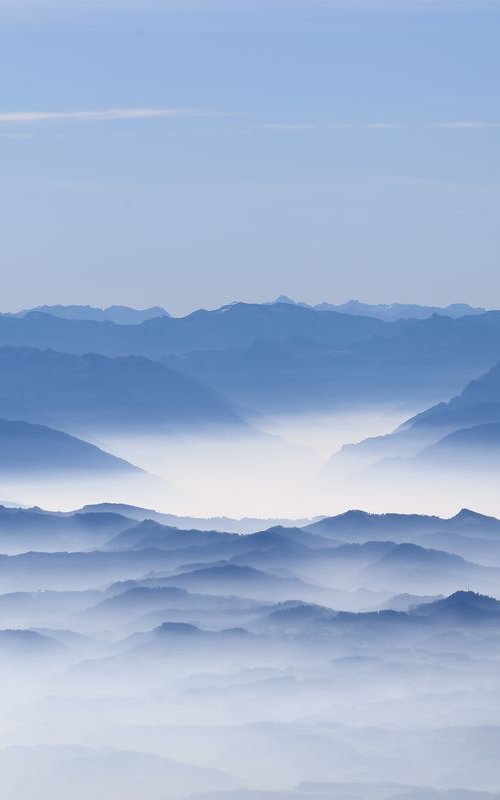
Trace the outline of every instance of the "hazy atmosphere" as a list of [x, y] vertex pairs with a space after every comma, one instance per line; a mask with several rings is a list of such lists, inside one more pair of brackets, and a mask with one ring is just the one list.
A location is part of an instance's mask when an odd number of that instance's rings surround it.
[[0, 69], [4, 77], [0, 115], [2, 263], [10, 278], [3, 285], [2, 306], [7, 311], [47, 303], [162, 305], [175, 315], [234, 301], [264, 302], [284, 292], [307, 302], [401, 302], [446, 305], [457, 301], [490, 307], [499, 306], [498, 233], [500, 113], [498, 91], [498, 2], [474, 0], [299, 0], [169, 1], [4, 0], [0, 4]]
[[0, 0], [0, 228], [0, 795], [10, 800], [500, 800], [500, 503], [499, 40], [500, 1], [488, 0]]

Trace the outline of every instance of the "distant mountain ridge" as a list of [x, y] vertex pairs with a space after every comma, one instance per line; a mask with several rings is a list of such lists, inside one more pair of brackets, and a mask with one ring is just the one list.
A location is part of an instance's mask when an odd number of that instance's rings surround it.
[[314, 339], [342, 344], [363, 340], [377, 333], [383, 334], [387, 326], [379, 320], [339, 314], [321, 314], [312, 309], [288, 305], [266, 305], [236, 303], [211, 311], [201, 309], [181, 318], [162, 316], [147, 320], [138, 325], [117, 325], [113, 322], [62, 318], [38, 311], [30, 311], [23, 317], [0, 315], [0, 345], [29, 346], [80, 354], [92, 352], [110, 356], [141, 355], [154, 359], [171, 354], [177, 354], [199, 349], [226, 348], [232, 349], [248, 346], [259, 336], [285, 342], [290, 336], [305, 335]]
[[141, 324], [145, 321], [159, 317], [167, 317], [171, 315], [164, 309], [158, 306], [142, 309], [137, 309], [119, 305], [114, 305], [104, 308], [100, 308], [87, 305], [43, 305], [9, 314], [5, 316], [23, 317], [32, 312], [38, 312], [65, 319], [72, 320], [109, 321], [121, 325]]
[[[466, 303], [453, 303], [447, 306], [424, 305], [403, 303], [377, 304], [364, 303], [354, 299], [338, 304], [326, 302], [313, 305], [294, 300], [283, 294], [269, 304], [288, 304], [319, 311], [332, 311], [357, 316], [367, 316], [390, 322], [402, 319], [425, 319], [435, 314], [456, 318], [484, 313], [487, 309], [480, 307], [474, 307]], [[4, 312], [1, 316], [24, 317], [34, 311], [69, 320], [109, 321], [119, 325], [137, 325], [151, 319], [172, 316], [163, 307], [155, 306], [140, 309], [122, 305], [112, 305], [105, 307], [75, 304], [36, 305], [16, 312]]]
[[[237, 407], [257, 412], [319, 410], [359, 404], [416, 403], [430, 405], [444, 396], [455, 394], [470, 380], [500, 361], [500, 312], [487, 312], [454, 319], [436, 314], [426, 319], [401, 319], [389, 322], [370, 316], [321, 311], [287, 303], [261, 305], [237, 303], [213, 311], [199, 310], [183, 318], [157, 317], [138, 324], [116, 324], [112, 322], [61, 318], [47, 313], [31, 312], [22, 317], [0, 315], [0, 347], [30, 347], [84, 357], [91, 353], [107, 357], [142, 357], [159, 362], [198, 381]], [[9, 417], [11, 410], [0, 403], [0, 413]]]
[[435, 314], [454, 318], [485, 313], [487, 309], [480, 307], [474, 307], [464, 303], [455, 303], [444, 307], [397, 303], [387, 304], [367, 304], [354, 299], [341, 304], [334, 304], [327, 302], [311, 305], [291, 299], [285, 295], [281, 295], [273, 302], [278, 303], [284, 303], [312, 308], [318, 311], [333, 311], [353, 315], [374, 317], [381, 320], [391, 322], [403, 319], [426, 319]]

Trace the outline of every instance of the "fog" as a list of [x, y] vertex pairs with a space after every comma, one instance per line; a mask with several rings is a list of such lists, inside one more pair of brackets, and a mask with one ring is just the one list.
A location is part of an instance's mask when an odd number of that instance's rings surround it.
[[335, 489], [324, 483], [324, 469], [329, 456], [344, 444], [390, 431], [408, 415], [408, 411], [397, 413], [382, 410], [356, 414], [304, 415], [259, 420], [259, 429], [247, 435], [229, 434], [222, 429], [213, 433], [198, 431], [192, 434], [137, 433], [114, 435], [102, 432], [87, 435], [87, 439], [105, 450], [142, 468], [149, 476], [107, 477], [105, 481], [91, 474], [72, 476], [65, 473], [56, 480], [1, 475], [1, 493], [4, 499], [16, 503], [68, 510], [88, 503], [105, 502], [127, 502], [171, 513], [192, 516], [250, 516], [295, 518], [333, 512], [346, 507]]
[[[279, 528], [253, 535], [195, 534], [115, 515], [50, 516], [41, 533], [42, 512], [23, 512], [23, 535], [38, 530], [38, 551], [0, 557], [0, 699], [0, 761], [3, 797], [15, 800], [154, 798], [243, 798], [252, 790], [257, 798], [314, 796], [348, 798], [439, 798], [445, 790], [448, 798], [477, 798], [473, 791], [496, 792], [500, 783], [498, 706], [500, 701], [500, 603], [492, 598], [500, 584], [500, 524], [478, 515], [461, 515], [453, 521], [394, 519], [388, 524], [363, 516], [319, 522], [304, 530]], [[80, 552], [49, 552], [50, 538], [72, 524], [78, 525]], [[469, 561], [452, 554], [468, 533]], [[1, 525], [4, 542], [11, 519], [4, 511]], [[490, 547], [489, 563], [481, 566], [485, 541]], [[433, 539], [439, 548], [421, 549]], [[451, 553], [442, 552], [445, 538]]]
[[[0, 487], [2, 500], [24, 505], [35, 505], [56, 510], [69, 510], [91, 503], [124, 502], [182, 516], [205, 517], [219, 516], [300, 519], [339, 513], [352, 508], [361, 508], [371, 512], [428, 513], [450, 516], [465, 504], [489, 514], [500, 514], [500, 501], [496, 490], [498, 467], [477, 453], [474, 461], [467, 460], [459, 468], [454, 459], [420, 467], [400, 460], [387, 463], [383, 453], [339, 453], [343, 446], [390, 433], [414, 412], [405, 408], [398, 411], [382, 409], [350, 414], [311, 415], [293, 416], [261, 420], [259, 430], [248, 435], [229, 435], [225, 432], [186, 434], [146, 434], [113, 435], [98, 432], [90, 439], [101, 448], [142, 468], [147, 474], [107, 476], [105, 480], [91, 473], [56, 476], [1, 476]], [[418, 440], [410, 446], [388, 452], [392, 456], [417, 454], [427, 442]]]
[[[0, 757], [2, 796], [10, 800], [143, 800], [312, 800], [494, 800], [500, 787], [500, 669], [500, 521], [470, 512], [455, 513], [464, 505], [499, 517], [496, 464], [477, 451], [473, 469], [469, 459], [420, 455], [429, 445], [427, 434], [398, 457], [391, 440], [340, 452], [343, 445], [390, 433], [410, 414], [405, 411], [262, 420], [259, 432], [236, 438], [225, 435], [94, 436], [93, 443], [143, 469], [132, 473], [2, 476], [1, 493], [6, 500], [43, 509], [0, 509]], [[447, 517], [350, 514], [334, 517], [351, 507], [374, 512], [419, 512]], [[242, 526], [243, 536], [236, 520], [194, 520], [219, 515], [256, 518]], [[145, 510], [109, 505], [73, 513], [91, 503], [129, 503]], [[298, 520], [293, 527], [273, 526], [275, 518]], [[148, 510], [187, 517], [178, 520]], [[378, 452], [389, 447], [391, 459]]]

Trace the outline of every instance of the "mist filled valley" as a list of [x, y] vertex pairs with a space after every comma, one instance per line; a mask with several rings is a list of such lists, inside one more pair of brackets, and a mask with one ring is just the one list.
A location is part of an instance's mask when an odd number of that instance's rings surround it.
[[313, 308], [281, 300], [267, 305], [234, 304], [214, 311], [199, 311], [182, 318], [169, 317], [162, 309], [149, 309], [143, 318], [121, 308], [118, 323], [97, 308], [58, 307], [0, 316], [0, 437], [5, 455], [0, 501], [69, 511], [86, 503], [121, 502], [125, 496], [134, 504], [184, 516], [220, 517], [307, 518], [358, 508], [380, 513], [388, 510], [452, 515], [466, 498], [469, 505], [490, 514], [500, 514], [495, 488], [500, 461], [500, 314], [479, 309], [440, 310], [417, 307], [363, 307], [355, 316], [324, 306]]
[[263, 305], [236, 304], [175, 319], [159, 308], [145, 311], [58, 307], [0, 315], [0, 771], [3, 797], [9, 800], [140, 800], [446, 800], [491, 800], [500, 796], [500, 500], [500, 312], [394, 307], [313, 308], [283, 300]]

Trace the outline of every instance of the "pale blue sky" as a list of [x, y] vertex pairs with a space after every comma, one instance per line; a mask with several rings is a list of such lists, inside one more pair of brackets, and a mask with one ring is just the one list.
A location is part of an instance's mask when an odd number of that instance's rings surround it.
[[260, 302], [283, 292], [310, 302], [341, 302], [352, 297], [371, 302], [472, 303], [500, 307], [500, 195], [499, 2], [440, 0], [218, 0], [94, 1], [0, 0], [0, 183], [2, 306], [4, 310], [42, 303], [161, 304], [176, 313], [241, 299]]

